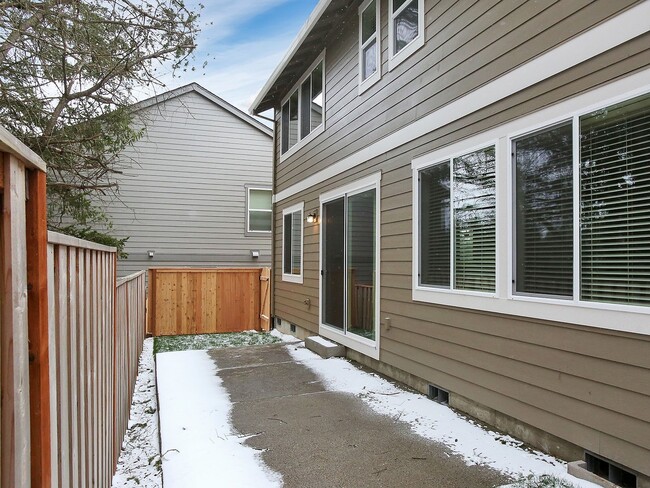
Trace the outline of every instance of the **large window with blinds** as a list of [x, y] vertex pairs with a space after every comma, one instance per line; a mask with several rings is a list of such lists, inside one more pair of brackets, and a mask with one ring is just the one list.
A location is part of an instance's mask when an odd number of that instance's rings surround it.
[[[565, 123], [513, 140], [515, 205], [514, 244], [514, 293], [598, 302], [643, 305], [650, 305], [650, 96], [646, 95], [575, 118]], [[579, 160], [575, 161], [574, 154], [579, 154]]]
[[493, 146], [440, 162], [419, 172], [419, 208], [420, 212], [419, 247], [420, 258], [419, 285], [430, 287], [483, 292], [495, 292], [496, 225], [495, 149]]
[[303, 248], [303, 212], [304, 204], [302, 203], [283, 210], [283, 252], [282, 257], [283, 281], [302, 282], [302, 276], [303, 264], [302, 260]]
[[646, 95], [583, 116], [579, 118], [580, 185], [580, 299], [590, 301], [646, 305], [650, 304], [650, 96]]

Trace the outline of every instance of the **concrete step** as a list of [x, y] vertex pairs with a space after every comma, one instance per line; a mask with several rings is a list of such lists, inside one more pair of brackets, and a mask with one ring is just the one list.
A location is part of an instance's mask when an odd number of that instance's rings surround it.
[[312, 336], [305, 339], [305, 347], [325, 359], [332, 357], [345, 357], [345, 347], [339, 344], [330, 341], [319, 336]]

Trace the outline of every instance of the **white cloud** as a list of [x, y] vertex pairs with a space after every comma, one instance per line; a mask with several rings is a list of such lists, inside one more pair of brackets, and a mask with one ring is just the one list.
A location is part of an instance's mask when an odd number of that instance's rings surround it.
[[[211, 0], [205, 4], [200, 21], [203, 29], [198, 39], [195, 71], [180, 72], [180, 78], [172, 78], [171, 73], [167, 73], [161, 77], [166, 86], [165, 90], [170, 89], [193, 82], [198, 83], [235, 106], [246, 112], [290, 45], [305, 19], [296, 19], [293, 26], [290, 19], [275, 20], [284, 24], [275, 29], [264, 29], [265, 32], [277, 32], [275, 35], [262, 35], [257, 39], [251, 39], [251, 32], [236, 34], [253, 19], [259, 18], [258, 22], [264, 22], [263, 14], [292, 0], [240, 0], [236, 2], [221, 0]], [[156, 86], [155, 90], [143, 90], [139, 98], [144, 98], [162, 92], [161, 88]], [[203, 60], [207, 60], [207, 67], [201, 68]], [[194, 0], [189, 6], [193, 8], [198, 4]]]

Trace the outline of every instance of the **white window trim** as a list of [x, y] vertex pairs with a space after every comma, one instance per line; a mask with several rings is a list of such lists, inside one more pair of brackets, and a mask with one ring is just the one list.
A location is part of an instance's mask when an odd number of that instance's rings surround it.
[[394, 53], [394, 18], [405, 9], [410, 2], [406, 2], [396, 13], [393, 13], [393, 0], [389, 0], [388, 21], [388, 36], [389, 50], [388, 69], [391, 71], [401, 64], [405, 60], [412, 55], [424, 45], [425, 41], [424, 22], [425, 13], [424, 6], [424, 0], [418, 0], [418, 36], [414, 39], [398, 53]]
[[258, 235], [267, 235], [272, 233], [273, 229], [273, 223], [271, 226], [271, 230], [267, 231], [255, 230], [250, 230], [250, 214], [251, 210], [256, 211], [265, 212], [268, 210], [262, 209], [250, 209], [250, 194], [251, 190], [259, 190], [270, 191], [272, 196], [272, 202], [271, 209], [267, 211], [273, 215], [273, 199], [272, 188], [267, 186], [252, 186], [246, 185], [246, 223], [245, 234], [249, 236]]
[[[376, 30], [374, 35], [364, 44], [362, 38], [362, 14], [368, 7], [373, 0], [365, 0], [358, 9], [359, 21], [359, 72], [358, 76], [359, 82], [359, 86], [358, 90], [359, 96], [375, 84], [381, 79], [381, 37], [380, 10], [381, 0], [375, 0], [376, 20]], [[373, 38], [376, 40], [377, 48], [376, 60], [377, 68], [375, 72], [364, 80], [363, 77], [363, 51], [366, 46], [372, 42]]]
[[[375, 247], [376, 251], [375, 262], [376, 275], [375, 292], [375, 341], [351, 334], [346, 334], [333, 327], [324, 324], [323, 317], [323, 307], [319, 305], [319, 335], [332, 340], [345, 346], [375, 359], [379, 359], [380, 351], [380, 290], [381, 286], [380, 259], [381, 249], [380, 245], [381, 213], [381, 171], [324, 193], [320, 195], [319, 215], [323, 216], [323, 204], [345, 195], [356, 194], [374, 188], [376, 193], [375, 216], [376, 223], [375, 234]], [[319, 261], [319, 270], [323, 270], [323, 227], [321, 223], [319, 239], [320, 244]], [[319, 271], [319, 303], [323, 305], [323, 277]]]
[[[613, 82], [487, 131], [413, 159], [412, 164], [413, 221], [412, 228], [413, 251], [412, 258], [412, 299], [416, 301], [544, 320], [588, 326], [601, 329], [650, 335], [648, 323], [650, 307], [582, 301], [578, 299], [557, 299], [513, 294], [512, 277], [514, 272], [513, 257], [513, 175], [511, 151], [512, 141], [522, 136], [650, 92], [647, 76], [643, 77], [639, 74]], [[496, 186], [503, 191], [497, 191], [497, 247], [496, 292], [492, 297], [477, 293], [425, 288], [418, 285], [419, 253], [419, 218], [418, 171], [436, 161], [469, 152], [496, 140], [497, 151], [496, 172]], [[639, 80], [646, 80], [640, 87]]]
[[[303, 284], [304, 256], [304, 201], [297, 204], [283, 209], [282, 214], [282, 273], [282, 281]], [[285, 240], [284, 223], [286, 215], [295, 213], [299, 211], [301, 216], [300, 221], [301, 222], [300, 229], [300, 254], [301, 258], [300, 267], [300, 274], [295, 274], [291, 273], [289, 274], [285, 273]]]
[[[303, 147], [325, 130], [326, 120], [326, 67], [325, 58], [326, 50], [324, 49], [318, 57], [306, 71], [298, 82], [289, 90], [287, 95], [282, 101], [280, 105], [280, 135], [279, 139], [280, 149], [280, 161], [282, 162], [296, 153], [299, 149]], [[302, 99], [300, 95], [300, 88], [303, 82], [310, 76], [312, 72], [321, 61], [323, 62], [322, 77], [322, 90], [323, 104], [322, 108], [323, 114], [323, 119], [320, 125], [311, 131], [308, 135], [301, 139], [299, 134], [297, 143], [290, 148], [284, 153], [282, 153], [282, 108], [296, 90], [298, 90], [298, 112], [299, 116], [298, 123], [298, 132], [300, 135], [300, 119]]]
[[[465, 149], [451, 153], [444, 157], [432, 159], [426, 164], [423, 159], [421, 164], [417, 169], [413, 169], [413, 178], [415, 182], [413, 189], [413, 205], [414, 224], [417, 217], [416, 235], [414, 233], [413, 248], [414, 277], [413, 284], [415, 289], [426, 292], [458, 293], [470, 296], [476, 296], [497, 297], [496, 292], [487, 292], [457, 289], [454, 286], [454, 275], [455, 253], [453, 247], [453, 237], [450, 241], [450, 288], [439, 287], [432, 285], [421, 284], [419, 279], [420, 271], [419, 246], [419, 192], [420, 188], [419, 181], [419, 173], [424, 170], [445, 162], [451, 162], [456, 158], [491, 147], [495, 148], [495, 165], [499, 161], [500, 153], [498, 145], [498, 140], [490, 140]], [[499, 269], [495, 262], [495, 291], [499, 280]], [[453, 185], [450, 191], [451, 203], [451, 207], [453, 210]], [[495, 180], [495, 192], [498, 196], [499, 188], [499, 184]], [[496, 214], [495, 228], [498, 232], [498, 214]], [[453, 165], [451, 165], [450, 172], [453, 181]], [[453, 213], [449, 215], [453, 223], [453, 217]]]

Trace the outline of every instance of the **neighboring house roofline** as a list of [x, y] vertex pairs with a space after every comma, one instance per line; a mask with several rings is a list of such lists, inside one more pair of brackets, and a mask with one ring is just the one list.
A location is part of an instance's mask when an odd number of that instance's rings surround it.
[[136, 103], [131, 107], [133, 111], [138, 111], [186, 94], [192, 92], [196, 92], [204, 97], [262, 132], [269, 137], [273, 137], [273, 130], [257, 120], [250, 115], [235, 107], [197, 83], [194, 82], [189, 84], [167, 91]]
[[[344, 11], [351, 2], [350, 1], [320, 0], [290, 46], [282, 59], [256, 97], [248, 111], [253, 115], [258, 114], [272, 108], [271, 103], [276, 97], [272, 92], [281, 77], [292, 63], [297, 70], [298, 76], [302, 74], [300, 67], [303, 62], [299, 59], [303, 53], [298, 51], [315, 49], [318, 53], [322, 51], [319, 43], [329, 31], [329, 26], [320, 22], [324, 17], [334, 23], [336, 15]], [[308, 57], [304, 61], [307, 67], [313, 60]], [[308, 39], [311, 46], [307, 48], [303, 48]], [[324, 15], [328, 10], [328, 15]]]

